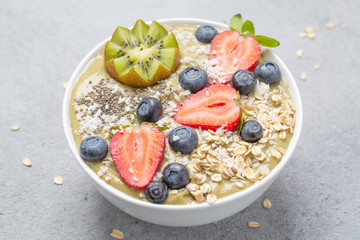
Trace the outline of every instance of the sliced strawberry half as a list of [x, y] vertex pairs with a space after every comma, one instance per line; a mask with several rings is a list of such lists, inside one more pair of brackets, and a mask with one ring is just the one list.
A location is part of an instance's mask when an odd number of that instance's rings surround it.
[[121, 176], [126, 183], [135, 188], [140, 189], [145, 188], [152, 180], [161, 162], [165, 146], [165, 134], [157, 129], [153, 124], [145, 123], [137, 127], [125, 128], [122, 132], [118, 132], [111, 138], [110, 145], [110, 153], [115, 164]]
[[176, 109], [176, 113], [174, 117], [177, 122], [181, 124], [196, 128], [200, 127], [206, 130], [215, 130], [223, 126], [226, 130], [234, 130], [236, 127], [239, 121], [241, 110], [239, 102], [239, 96], [235, 89], [227, 85], [212, 85], [198, 92], [194, 95], [180, 103]]
[[259, 43], [252, 37], [247, 37], [243, 35], [236, 31], [224, 31], [224, 32], [217, 34], [212, 41], [210, 50], [209, 61], [213, 63], [211, 68], [209, 66], [208, 71], [210, 80], [210, 84], [215, 84], [219, 83], [224, 84], [228, 84], [233, 74], [237, 71], [241, 69], [249, 70], [252, 66], [253, 67], [260, 57], [261, 51]]

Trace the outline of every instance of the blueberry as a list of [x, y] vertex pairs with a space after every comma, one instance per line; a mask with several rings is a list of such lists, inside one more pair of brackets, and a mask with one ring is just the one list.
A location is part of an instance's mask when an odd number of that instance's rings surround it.
[[197, 134], [191, 127], [185, 126], [180, 126], [172, 130], [169, 136], [168, 140], [171, 147], [174, 151], [184, 153], [182, 154], [187, 154], [192, 152], [196, 147], [198, 142], [198, 138]]
[[108, 151], [108, 145], [106, 141], [100, 137], [96, 136], [91, 136], [86, 138], [81, 142], [80, 147], [80, 156], [85, 160], [95, 162], [93, 161], [98, 161], [103, 159], [106, 155]]
[[234, 73], [234, 74], [231, 78], [231, 86], [237, 90], [241, 95], [248, 95], [254, 91], [256, 84], [257, 80], [254, 74], [246, 70], [240, 70]]
[[209, 85], [209, 81], [207, 73], [202, 69], [195, 67], [190, 67], [181, 72], [178, 78], [179, 83], [183, 89], [191, 91], [193, 93], [195, 93]]
[[136, 113], [139, 120], [139, 121], [144, 122], [154, 122], [158, 121], [161, 117], [163, 113], [163, 107], [159, 100], [153, 97], [146, 97], [138, 104]]
[[196, 30], [195, 35], [195, 36], [198, 40], [199, 41], [203, 43], [210, 43], [214, 37], [218, 34], [218, 32], [213, 26], [207, 25], [202, 25]]
[[180, 189], [184, 187], [188, 184], [190, 180], [189, 175], [187, 168], [183, 165], [179, 163], [172, 163], [165, 167], [165, 168], [163, 172], [163, 182], [171, 189]]
[[146, 187], [145, 191], [145, 195], [147, 199], [151, 202], [156, 203], [161, 203], [165, 201], [168, 195], [168, 188], [166, 184], [164, 182], [160, 181], [153, 181]]
[[256, 67], [254, 72], [258, 79], [263, 82], [267, 84], [272, 85], [276, 84], [280, 81], [281, 77], [280, 69], [279, 68], [277, 64], [273, 62], [265, 61], [266, 62], [262, 62], [258, 65]]
[[263, 131], [262, 127], [259, 122], [258, 122], [254, 120], [251, 120], [244, 122], [240, 134], [241, 138], [247, 142], [252, 142], [250, 143], [256, 142], [262, 137]]

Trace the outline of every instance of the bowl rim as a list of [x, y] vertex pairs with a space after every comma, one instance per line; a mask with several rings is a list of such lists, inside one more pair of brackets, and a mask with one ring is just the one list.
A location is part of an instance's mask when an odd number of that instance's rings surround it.
[[[279, 163], [274, 167], [266, 177], [243, 190], [218, 199], [214, 204], [209, 204], [205, 202], [198, 204], [177, 205], [165, 204], [156, 204], [137, 199], [120, 191], [104, 181], [87, 165], [80, 156], [74, 139], [72, 134], [71, 125], [69, 114], [69, 104], [72, 90], [75, 83], [90, 59], [102, 49], [107, 41], [109, 41], [110, 36], [92, 48], [80, 62], [71, 76], [63, 99], [62, 114], [63, 127], [68, 144], [75, 158], [84, 171], [102, 188], [115, 197], [132, 204], [143, 207], [162, 210], [170, 210], [179, 211], [204, 209], [227, 204], [227, 203], [251, 194], [264, 186], [268, 182], [273, 181], [286, 165], [295, 149], [301, 133], [303, 118], [303, 113], [301, 97], [296, 83], [291, 73], [285, 64], [273, 51], [269, 49], [276, 63], [282, 66], [279, 67], [286, 71], [289, 77], [284, 80], [288, 82], [292, 89], [291, 93], [293, 100], [297, 98], [296, 105], [296, 123], [293, 135], [286, 152]], [[225, 24], [205, 19], [191, 18], [166, 18], [166, 19], [155, 20], [161, 24], [182, 25], [212, 25], [216, 27], [229, 29], [229, 27]], [[149, 20], [146, 24], [150, 24]]]

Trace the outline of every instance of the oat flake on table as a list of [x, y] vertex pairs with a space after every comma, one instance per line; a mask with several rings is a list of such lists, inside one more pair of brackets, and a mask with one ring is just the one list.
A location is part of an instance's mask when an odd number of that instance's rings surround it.
[[19, 125], [14, 125], [10, 128], [12, 132], [13, 131], [17, 131], [21, 128], [20, 127]]
[[306, 78], [306, 72], [304, 71], [302, 71], [299, 77], [301, 81], [302, 79], [304, 81]]
[[116, 239], [123, 239], [125, 235], [123, 235], [125, 234], [117, 229], [113, 229], [111, 234], [109, 235], [112, 237]]
[[256, 228], [260, 226], [260, 223], [253, 221], [249, 222], [248, 221], [248, 226], [252, 228]]
[[65, 90], [68, 86], [68, 83], [70, 82], [67, 81], [62, 83], [62, 86]]
[[313, 38], [314, 40], [316, 36], [314, 28], [310, 26], [305, 26], [302, 32], [300, 32], [300, 36], [301, 38], [308, 37], [308, 38], [313, 40]]
[[55, 176], [53, 182], [57, 185], [62, 185], [63, 183], [63, 178], [60, 176]]
[[270, 209], [272, 205], [269, 199], [267, 198], [265, 198], [263, 202], [263, 204], [264, 208], [269, 209]]
[[333, 29], [335, 27], [335, 23], [331, 22], [330, 22], [326, 24], [326, 28], [329, 29]]
[[301, 57], [303, 53], [303, 49], [298, 49], [296, 52], [296, 57], [299, 58]]
[[29, 158], [25, 157], [23, 159], [23, 164], [28, 167], [31, 167], [32, 164]]

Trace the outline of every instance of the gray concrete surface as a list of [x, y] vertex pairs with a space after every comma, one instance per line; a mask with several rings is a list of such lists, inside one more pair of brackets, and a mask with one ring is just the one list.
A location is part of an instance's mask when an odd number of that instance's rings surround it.
[[[0, 103], [0, 239], [112, 239], [109, 235], [113, 227], [122, 230], [128, 239], [360, 239], [360, 142], [359, 71], [360, 1], [266, 1], [193, 1], [189, 0], [175, 1], [156, 0], [152, 1], [98, 1], [92, 0], [70, 1], [22, 1], [0, 0]], [[304, 110], [304, 123], [303, 132], [297, 148], [289, 164], [281, 175], [263, 196], [243, 211], [214, 225], [185, 228], [174, 228], [159, 226], [140, 221], [118, 210], [99, 194], [75, 161], [66, 143], [61, 123], [61, 105], [64, 92], [61, 83], [67, 81], [77, 65], [89, 50], [112, 33], [117, 25], [131, 26], [139, 17], [145, 20], [173, 17], [194, 17], [226, 22], [237, 11], [254, 22], [258, 33], [275, 37], [281, 41], [281, 46], [275, 51], [286, 62], [296, 78], [303, 98]], [[305, 25], [314, 26], [316, 33], [316, 40], [300, 39], [299, 33]], [[54, 175], [61, 175], [64, 179], [64, 186], [58, 186], [52, 183]], [[269, 211], [262, 208], [262, 201], [266, 197], [272, 201], [273, 206]], [[21, 165], [23, 156], [29, 157], [34, 165], [30, 168]], [[257, 221], [262, 224], [258, 229], [248, 229], [247, 221]], [[302, 69], [307, 71], [307, 81], [297, 80]], [[305, 49], [302, 59], [295, 58], [295, 52], [299, 48]], [[330, 31], [324, 27], [329, 20], [335, 22], [336, 27]], [[16, 132], [10, 132], [12, 124], [19, 124], [22, 128]], [[313, 67], [317, 62], [321, 67], [316, 71]], [[343, 23], [347, 25], [346, 31], [340, 28]]]

